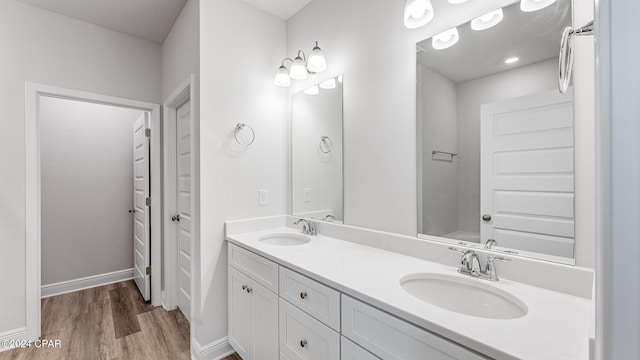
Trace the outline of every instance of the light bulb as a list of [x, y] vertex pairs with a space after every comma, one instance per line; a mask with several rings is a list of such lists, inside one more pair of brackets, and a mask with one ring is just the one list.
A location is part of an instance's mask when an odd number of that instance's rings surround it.
[[432, 48], [439, 50], [448, 48], [454, 45], [459, 39], [459, 34], [456, 27], [453, 28], [439, 34], [435, 35], [432, 39]]
[[540, 10], [551, 5], [557, 1], [555, 0], [521, 0], [520, 7], [522, 11], [527, 12], [531, 12], [535, 11]]
[[432, 4], [430, 0], [407, 0], [405, 4], [404, 13], [404, 23], [406, 27], [412, 29], [420, 27], [425, 25], [431, 21], [434, 16], [434, 12]]
[[306, 65], [303, 59], [299, 56], [297, 56], [292, 63], [290, 68], [289, 75], [291, 79], [300, 80], [306, 79], [307, 75], [307, 70]]
[[274, 81], [276, 86], [285, 87], [287, 87], [291, 85], [291, 80], [289, 76], [289, 72], [288, 71], [284, 65], [282, 65], [277, 71], [275, 77], [275, 81]]
[[304, 91], [305, 94], [310, 95], [318, 95], [319, 93], [319, 89], [317, 85], [315, 86], [314, 86], [305, 90]]
[[322, 82], [319, 86], [320, 88], [325, 89], [334, 89], [336, 86], [336, 82], [335, 78], [333, 78]]
[[512, 64], [517, 62], [521, 59], [519, 57], [515, 56], [514, 57], [510, 57], [504, 60], [505, 64]]
[[315, 73], [319, 73], [325, 71], [327, 66], [326, 61], [321, 49], [319, 47], [317, 41], [315, 46], [311, 52], [307, 64], [307, 68], [310, 72]]
[[479, 17], [471, 21], [471, 28], [478, 31], [488, 29], [498, 24], [503, 20], [504, 16], [502, 8], [496, 10]]

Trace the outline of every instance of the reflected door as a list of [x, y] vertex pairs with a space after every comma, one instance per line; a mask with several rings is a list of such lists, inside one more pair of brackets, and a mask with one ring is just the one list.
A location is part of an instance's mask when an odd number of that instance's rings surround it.
[[483, 242], [491, 238], [497, 240], [498, 246], [563, 257], [573, 257], [574, 245], [574, 212], [573, 95], [571, 90], [561, 95], [556, 89], [528, 96], [482, 105], [481, 110], [481, 217], [481, 236]]
[[150, 188], [149, 181], [149, 138], [146, 133], [146, 118], [147, 114], [144, 114], [134, 122], [133, 133], [134, 159], [133, 157], [134, 169], [134, 240], [134, 280], [142, 295], [145, 301], [150, 301], [150, 277], [150, 208], [147, 204], [147, 200]]

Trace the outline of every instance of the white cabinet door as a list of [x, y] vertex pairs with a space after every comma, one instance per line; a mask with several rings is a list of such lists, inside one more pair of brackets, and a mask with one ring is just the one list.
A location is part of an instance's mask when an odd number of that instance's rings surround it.
[[277, 360], [279, 356], [278, 337], [278, 296], [266, 288], [254, 281], [252, 281], [249, 288], [253, 304], [253, 314], [254, 316], [252, 328], [254, 332], [254, 360]]
[[341, 360], [379, 360], [381, 359], [365, 350], [356, 344], [349, 340], [343, 336], [341, 336]]
[[232, 346], [241, 357], [246, 360], [253, 359], [253, 345], [254, 331], [253, 326], [254, 310], [252, 304], [252, 298], [247, 289], [251, 285], [251, 281], [248, 277], [231, 267], [229, 267], [228, 280], [229, 305], [228, 314], [229, 317], [228, 322], [229, 341]]

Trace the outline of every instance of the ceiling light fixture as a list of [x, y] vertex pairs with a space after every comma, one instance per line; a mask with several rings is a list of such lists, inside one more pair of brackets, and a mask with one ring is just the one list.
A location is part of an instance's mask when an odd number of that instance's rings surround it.
[[521, 10], [525, 12], [531, 12], [535, 11], [540, 10], [549, 6], [556, 2], [556, 0], [521, 0], [520, 5]]
[[471, 21], [471, 28], [476, 31], [485, 30], [490, 28], [496, 25], [502, 21], [504, 17], [503, 9], [502, 8], [495, 10], [479, 17]]
[[[276, 86], [287, 87], [291, 85], [291, 79], [298, 80], [302, 80], [306, 79], [308, 74], [313, 74], [325, 71], [327, 66], [325, 58], [319, 46], [317, 40], [314, 47], [311, 52], [308, 61], [303, 50], [299, 50], [295, 59], [287, 58], [283, 60], [281, 65], [276, 72], [274, 82]], [[288, 70], [285, 64], [286, 60], [291, 62], [289, 69]]]
[[406, 27], [412, 29], [421, 27], [425, 25], [431, 21], [434, 17], [434, 13], [433, 6], [430, 0], [407, 0], [405, 4], [404, 11], [404, 23]]
[[512, 64], [517, 62], [521, 59], [519, 57], [515, 56], [514, 57], [510, 57], [505, 59], [504, 62], [506, 64]]
[[436, 35], [432, 38], [432, 47], [435, 49], [440, 50], [448, 48], [452, 46], [459, 41], [459, 34], [456, 27], [455, 27], [443, 32]]

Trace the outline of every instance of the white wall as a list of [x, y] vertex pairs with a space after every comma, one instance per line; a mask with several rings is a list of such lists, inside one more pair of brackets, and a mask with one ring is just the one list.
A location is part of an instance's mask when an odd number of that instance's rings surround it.
[[[286, 146], [288, 142], [286, 118], [287, 110], [286, 90], [274, 86], [274, 74], [286, 53], [286, 31], [285, 22], [242, 1], [234, 0], [200, 1], [200, 38], [201, 90], [200, 136], [201, 246], [200, 250], [202, 295], [201, 318], [197, 320], [196, 337], [201, 346], [227, 336], [227, 249], [224, 239], [224, 220], [284, 214], [287, 210], [287, 167]], [[256, 133], [255, 142], [244, 151], [233, 143], [233, 130], [239, 121], [251, 125]], [[269, 205], [258, 206], [258, 192], [261, 188], [269, 191]]]
[[480, 106], [483, 104], [501, 101], [557, 88], [557, 58], [525, 66], [480, 78], [457, 84], [458, 102], [458, 151], [460, 155], [458, 160], [459, 174], [457, 178], [458, 200], [458, 229], [476, 232], [480, 231], [480, 154]]
[[44, 285], [133, 268], [132, 238], [133, 230], [133, 217], [127, 210], [133, 208], [133, 122], [143, 115], [142, 111], [55, 98], [43, 97], [40, 102], [41, 169], [42, 273], [40, 282]]
[[[432, 151], [436, 150], [454, 153], [458, 152], [458, 126], [456, 86], [453, 82], [424, 65], [418, 65], [420, 69], [418, 78], [421, 83], [420, 101], [418, 105], [421, 109], [421, 122], [422, 172], [422, 182], [417, 186], [422, 186], [422, 221], [423, 227], [419, 233], [438, 236], [442, 236], [457, 230], [458, 203], [452, 200], [458, 197], [456, 183], [458, 175], [458, 157], [451, 162], [433, 160]], [[449, 157], [437, 155], [436, 159], [446, 159]]]
[[[334, 215], [338, 221], [343, 219], [343, 195], [342, 182], [343, 178], [342, 147], [342, 84], [336, 81], [336, 89], [320, 89], [318, 95], [308, 95], [304, 93], [299, 93], [292, 97], [292, 122], [291, 126], [293, 151], [291, 156], [292, 162], [292, 214], [300, 216], [306, 216], [317, 219], [321, 219], [328, 214]], [[330, 152], [324, 153], [319, 149], [321, 135], [329, 136], [333, 145]], [[310, 190], [310, 201], [305, 201], [305, 188]]]
[[[294, 81], [289, 93], [294, 93], [322, 79], [345, 73], [344, 97], [345, 147], [345, 224], [415, 236], [417, 225], [416, 150], [416, 100], [415, 96], [416, 64], [415, 44], [441, 31], [460, 24], [485, 13], [489, 7], [493, 8], [513, 4], [514, 0], [472, 1], [455, 7], [437, 8], [438, 14], [428, 26], [414, 30], [405, 28], [402, 19], [403, 1], [325, 0], [311, 2], [287, 22], [288, 54], [292, 54], [299, 49], [310, 50], [314, 41], [318, 40], [327, 58], [328, 71], [312, 77], [307, 81]], [[578, 239], [576, 254], [587, 254], [578, 258], [577, 265], [593, 266], [593, 240], [585, 235], [585, 242]], [[587, 109], [593, 102], [593, 88], [588, 81], [582, 81], [586, 85], [584, 93], [577, 93], [576, 104]], [[587, 233], [593, 223], [593, 211], [582, 215], [576, 214], [577, 232]], [[576, 71], [576, 84], [581, 77], [593, 78], [593, 73]], [[589, 0], [574, 0], [579, 6], [589, 8]], [[576, 68], [585, 67], [583, 59], [577, 59]], [[592, 188], [582, 192], [592, 199]], [[577, 151], [593, 152], [593, 147]], [[586, 171], [584, 176], [593, 176], [592, 172]], [[577, 122], [583, 119], [578, 115]]]
[[0, 123], [0, 153], [12, 155], [0, 157], [0, 197], [2, 204], [0, 210], [0, 283], [4, 285], [0, 298], [0, 332], [25, 326], [25, 154], [24, 85], [26, 81], [157, 103], [161, 102], [161, 66], [160, 47], [156, 44], [82, 22], [10, 0], [2, 0], [0, 4], [0, 42], [5, 50], [0, 58], [0, 96], [0, 105], [4, 111]]

